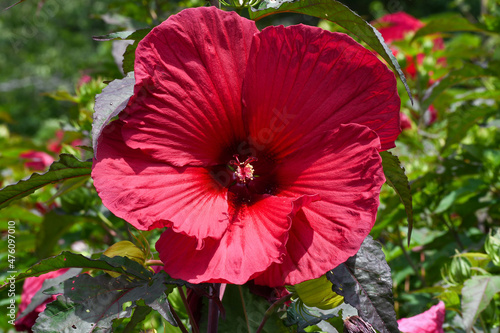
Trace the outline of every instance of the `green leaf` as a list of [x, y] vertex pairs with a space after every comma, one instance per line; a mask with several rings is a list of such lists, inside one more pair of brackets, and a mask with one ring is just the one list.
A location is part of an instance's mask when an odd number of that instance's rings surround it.
[[[71, 279], [67, 280], [58, 285], [45, 291], [48, 295], [62, 294], [57, 300], [49, 304], [46, 309], [39, 317], [33, 327], [33, 332], [61, 332], [68, 331], [89, 332], [110, 332], [113, 320], [120, 318], [126, 318], [131, 316], [132, 310], [136, 305], [136, 301], [143, 299], [146, 304], [151, 303], [163, 294], [167, 287], [164, 283], [166, 274], [157, 274], [149, 281], [130, 280], [123, 276], [116, 278], [105, 275], [94, 277], [87, 274], [83, 274]], [[175, 324], [174, 318], [169, 317], [169, 323]]]
[[482, 311], [486, 309], [486, 308], [492, 300], [495, 294], [500, 292], [500, 276], [474, 276], [465, 282], [462, 291], [462, 314], [467, 333], [471, 332], [473, 326], [477, 318]]
[[469, 31], [481, 31], [481, 29], [475, 25], [470, 23], [467, 19], [459, 15], [454, 15], [449, 17], [441, 17], [433, 20], [429, 22], [423, 27], [416, 32], [412, 40], [412, 41], [420, 37], [441, 32]]
[[123, 56], [123, 62], [122, 67], [125, 74], [129, 72], [134, 71], [135, 54], [139, 41], [143, 39], [152, 29], [139, 29], [126, 38], [126, 39], [130, 40], [134, 40], [134, 43], [127, 46], [126, 50]]
[[[134, 261], [125, 257], [118, 257], [110, 258], [103, 256], [99, 259], [91, 259], [79, 254], [75, 254], [64, 250], [61, 254], [43, 260], [29, 268], [26, 272], [20, 274], [16, 277], [16, 281], [19, 281], [29, 277], [38, 276], [45, 273], [63, 268], [71, 268], [75, 267], [87, 269], [96, 269], [116, 272], [145, 280], [149, 280], [153, 273]], [[5, 283], [0, 289], [7, 287], [8, 283]]]
[[124, 40], [131, 39], [130, 37], [136, 32], [134, 31], [122, 31], [118, 32], [114, 32], [106, 35], [98, 36], [92, 36], [93, 40], [98, 41], [108, 41], [120, 39]]
[[355, 35], [377, 52], [397, 73], [403, 83], [410, 98], [412, 101], [412, 96], [403, 73], [397, 61], [389, 47], [386, 45], [382, 36], [376, 29], [357, 14], [350, 10], [346, 5], [334, 0], [301, 0], [293, 1], [283, 0], [271, 1], [267, 0], [262, 2], [258, 9], [250, 8], [249, 15], [252, 20], [258, 20], [270, 15], [280, 13], [289, 12], [309, 15], [333, 22], [344, 28]]
[[477, 191], [483, 186], [489, 186], [483, 180], [479, 179], [467, 179], [462, 187], [456, 190], [454, 190], [447, 194], [439, 203], [437, 207], [434, 212], [436, 214], [442, 213], [451, 207], [455, 202], [455, 201], [464, 196], [472, 195]]
[[465, 64], [463, 67], [457, 70], [451, 71], [442, 79], [433, 84], [425, 93], [421, 105], [421, 110], [427, 110], [434, 100], [438, 96], [447, 89], [454, 85], [466, 80], [473, 78], [487, 76], [493, 76], [497, 75], [494, 64], [491, 68], [484, 68], [480, 66], [472, 64]]
[[408, 222], [408, 243], [410, 242], [413, 225], [413, 213], [412, 196], [409, 182], [404, 170], [397, 156], [393, 155], [389, 152], [385, 151], [380, 153], [382, 160], [383, 169], [387, 184], [394, 189], [400, 200], [404, 204]]
[[83, 184], [87, 182], [87, 181], [90, 177], [90, 174], [88, 177], [84, 177], [72, 179], [65, 181], [58, 187], [57, 191], [45, 204], [49, 205], [53, 203], [56, 198], [61, 196], [62, 195], [72, 191], [83, 186]]
[[42, 259], [54, 254], [53, 252], [57, 243], [68, 229], [79, 220], [81, 221], [82, 217], [58, 214], [54, 211], [51, 211], [45, 215], [36, 238], [36, 248], [35, 253], [38, 258]]
[[333, 291], [343, 296], [346, 303], [350, 304], [358, 310], [359, 316], [372, 325], [376, 329], [382, 333], [399, 333], [393, 301], [391, 271], [386, 261], [380, 244], [368, 236], [364, 241], [360, 249], [356, 255], [350, 258], [344, 263], [327, 273], [327, 277], [333, 284]]
[[36, 190], [47, 185], [59, 182], [65, 180], [80, 177], [84, 177], [90, 175], [91, 171], [92, 162], [82, 162], [72, 155], [68, 154], [61, 154], [59, 161], [52, 163], [52, 164], [47, 172], [43, 174], [34, 173], [28, 180], [22, 180], [15, 184], [7, 186], [0, 190], [0, 209], [7, 206], [14, 201], [22, 198], [32, 193]]
[[132, 96], [135, 83], [134, 72], [129, 72], [125, 78], [113, 80], [107, 87], [103, 89], [102, 93], [97, 95], [96, 98], [94, 109], [92, 129], [92, 143], [95, 155], [97, 156], [97, 145], [98, 139], [108, 123], [123, 110], [126, 106], [130, 97]]
[[131, 319], [123, 331], [123, 333], [130, 333], [134, 332], [134, 328], [143, 321], [146, 317], [152, 310], [150, 307], [146, 306], [137, 306], [135, 309]]
[[465, 135], [469, 129], [478, 124], [479, 120], [489, 115], [497, 112], [497, 110], [492, 108], [466, 107], [468, 108], [461, 108], [452, 113], [448, 115], [447, 131], [447, 135], [445, 143], [441, 151], [443, 153], [453, 145], [460, 142], [464, 139]]

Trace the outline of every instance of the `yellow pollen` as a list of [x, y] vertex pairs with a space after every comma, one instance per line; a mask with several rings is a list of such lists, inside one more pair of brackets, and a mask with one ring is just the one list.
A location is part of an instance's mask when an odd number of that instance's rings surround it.
[[239, 182], [245, 184], [249, 181], [254, 179], [254, 169], [252, 165], [250, 163], [258, 160], [257, 159], [256, 157], [250, 157], [244, 162], [240, 162], [238, 158], [240, 156], [238, 155], [234, 155], [232, 156], [236, 158], [236, 161], [232, 160], [229, 164], [236, 166], [236, 168], [234, 172]]

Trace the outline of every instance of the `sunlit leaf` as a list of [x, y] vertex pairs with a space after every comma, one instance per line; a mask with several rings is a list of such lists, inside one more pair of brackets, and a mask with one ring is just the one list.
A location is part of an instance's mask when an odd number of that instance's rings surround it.
[[478, 124], [479, 120], [489, 115], [497, 112], [497, 110], [493, 108], [488, 108], [469, 107], [465, 108], [461, 108], [452, 113], [448, 115], [447, 131], [447, 135], [445, 144], [442, 149], [442, 152], [444, 152], [453, 145], [460, 142], [464, 139], [465, 135], [469, 129]]
[[130, 40], [134, 40], [134, 43], [127, 46], [126, 50], [123, 56], [123, 62], [122, 64], [123, 72], [126, 73], [134, 71], [135, 52], [137, 48], [139, 41], [143, 39], [152, 29], [139, 29], [125, 39]]
[[107, 87], [103, 89], [102, 93], [97, 95], [94, 109], [92, 129], [92, 144], [95, 154], [97, 154], [97, 145], [98, 139], [107, 124], [125, 108], [129, 99], [133, 94], [133, 90], [135, 83], [134, 72], [129, 72], [125, 78], [112, 81]]
[[114, 32], [106, 35], [98, 36], [93, 36], [92, 38], [96, 41], [108, 41], [120, 39], [124, 40], [129, 39], [129, 37], [136, 31], [121, 31], [119, 32]]
[[461, 82], [469, 79], [479, 77], [494, 76], [498, 74], [497, 69], [495, 63], [489, 68], [484, 68], [478, 65], [472, 64], [465, 64], [462, 68], [450, 72], [443, 78], [435, 83], [426, 91], [422, 101], [421, 106], [422, 110], [427, 110], [437, 96], [438, 96], [448, 88]]
[[413, 214], [412, 195], [408, 179], [398, 157], [389, 152], [385, 151], [380, 153], [382, 160], [383, 169], [387, 184], [393, 188], [403, 204], [406, 212], [408, 223], [408, 242], [410, 241], [413, 224]]
[[357, 309], [361, 317], [379, 331], [383, 333], [399, 333], [393, 301], [391, 271], [385, 259], [385, 256], [381, 249], [381, 245], [368, 236], [363, 243], [360, 249], [356, 255], [350, 258], [344, 263], [327, 273], [327, 277], [333, 284], [333, 291], [340, 295], [344, 296], [344, 301]]
[[455, 16], [437, 18], [429, 22], [423, 27], [418, 30], [414, 35], [413, 40], [418, 38], [424, 36], [441, 32], [469, 31], [481, 31], [481, 28], [471, 23], [466, 19], [459, 15], [453, 15]]
[[54, 254], [54, 249], [63, 234], [77, 222], [84, 220], [84, 218], [75, 216], [58, 214], [54, 211], [50, 211], [45, 216], [36, 237], [36, 248], [35, 253], [38, 258], [45, 258]]
[[137, 325], [141, 323], [152, 310], [153, 309], [149, 307], [140, 305], [142, 306], [136, 306], [136, 307], [133, 314], [131, 319], [123, 331], [123, 333], [132, 333]]
[[386, 45], [382, 36], [375, 28], [344, 4], [334, 0], [299, 0], [295, 1], [281, 0], [265, 0], [260, 5], [258, 9], [251, 8], [249, 12], [251, 20], [258, 20], [270, 15], [280, 13], [289, 12], [309, 15], [334, 22], [348, 31], [355, 35], [381, 55], [384, 59], [397, 73], [403, 83], [410, 98], [412, 97], [404, 75], [397, 61], [389, 47]]
[[34, 173], [29, 179], [20, 181], [15, 184], [7, 186], [0, 190], [0, 209], [10, 204], [12, 201], [20, 199], [32, 193], [36, 190], [47, 185], [59, 182], [65, 180], [80, 177], [84, 177], [90, 175], [91, 171], [92, 162], [82, 162], [72, 155], [66, 154], [61, 154], [59, 161], [52, 163], [52, 164], [47, 172], [43, 174]]
[[53, 203], [56, 198], [71, 191], [81, 187], [90, 178], [90, 174], [88, 177], [81, 177], [65, 181], [58, 187], [57, 191], [45, 204], [49, 205]]
[[468, 179], [463, 186], [456, 190], [454, 190], [447, 194], [439, 203], [437, 207], [434, 212], [435, 214], [439, 214], [445, 211], [452, 206], [455, 202], [457, 200], [463, 196], [474, 194], [481, 186], [486, 185], [485, 182], [480, 179]]
[[500, 276], [474, 276], [465, 282], [462, 291], [462, 313], [464, 324], [466, 328], [466, 333], [471, 332], [473, 326], [480, 313], [487, 307], [492, 300], [495, 294], [500, 292]]

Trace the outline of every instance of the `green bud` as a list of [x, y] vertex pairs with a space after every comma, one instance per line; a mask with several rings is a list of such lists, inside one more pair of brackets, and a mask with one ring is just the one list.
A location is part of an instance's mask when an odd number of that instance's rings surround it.
[[489, 233], [486, 239], [485, 244], [485, 250], [487, 254], [488, 254], [492, 261], [496, 266], [500, 266], [500, 228], [496, 227], [498, 228], [492, 228]]
[[454, 285], [460, 285], [464, 283], [468, 279], [471, 277], [471, 265], [468, 259], [458, 256], [454, 256], [451, 263], [448, 273], [449, 281]]
[[294, 288], [300, 299], [304, 304], [310, 307], [316, 307], [323, 310], [332, 309], [343, 303], [344, 298], [337, 294], [332, 291], [332, 284], [326, 277], [324, 274], [322, 277], [303, 282], [294, 286]]

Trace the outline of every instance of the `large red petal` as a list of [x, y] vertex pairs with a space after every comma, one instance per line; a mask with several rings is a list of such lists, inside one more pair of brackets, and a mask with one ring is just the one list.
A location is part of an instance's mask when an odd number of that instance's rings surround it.
[[296, 211], [300, 209], [301, 205], [314, 199], [314, 197], [304, 197], [294, 201], [290, 198], [283, 198], [268, 196], [247, 207], [243, 206], [237, 214], [238, 221], [230, 224], [228, 230], [220, 240], [213, 240], [207, 237], [203, 249], [197, 250], [195, 239], [168, 229], [162, 235], [156, 244], [156, 248], [165, 266], [165, 271], [173, 277], [181, 279], [194, 283], [210, 282], [242, 284], [266, 269], [273, 263], [280, 263], [283, 258], [291, 220]]
[[244, 115], [248, 124], [251, 139], [255, 147], [272, 151], [279, 157], [292, 152], [312, 137], [346, 123], [356, 123], [368, 126], [380, 136], [382, 150], [394, 147], [394, 142], [400, 132], [399, 121], [400, 100], [397, 92], [395, 76], [376, 56], [346, 35], [337, 33], [333, 33], [314, 27], [299, 25], [288, 27], [268, 27], [254, 37], [243, 89]]
[[133, 97], [120, 117], [126, 124], [122, 132], [127, 145], [133, 148], [139, 148], [156, 158], [177, 166], [192, 165], [213, 165], [223, 149], [246, 137], [241, 116], [241, 96], [242, 82], [253, 35], [258, 32], [254, 22], [241, 17], [233, 12], [224, 12], [214, 7], [186, 9], [170, 18], [154, 29], [139, 43], [136, 53], [135, 70], [136, 84]]
[[175, 167], [155, 160], [138, 149], [132, 149], [125, 145], [121, 136], [122, 121], [115, 121], [109, 125], [99, 139], [99, 148], [98, 155], [94, 163], [92, 173], [94, 184], [105, 206], [116, 215], [124, 219], [137, 228], [143, 230], [171, 225], [173, 229], [179, 232], [183, 232], [201, 239], [207, 237], [220, 238], [226, 229], [228, 224], [225, 217], [228, 211], [228, 206], [226, 198], [227, 190], [222, 188], [215, 182], [207, 169], [200, 167]]
[[283, 189], [279, 194], [294, 197], [317, 192], [322, 200], [305, 205], [293, 220], [287, 244], [287, 255], [281, 264], [274, 264], [265, 272], [256, 278], [256, 283], [274, 286], [286, 284], [295, 284], [318, 277], [346, 260], [357, 252], [362, 242], [370, 231], [375, 221], [379, 200], [380, 189], [385, 180], [378, 150], [380, 146], [377, 135], [365, 126], [350, 124], [341, 126], [337, 130], [324, 136], [320, 139], [313, 141], [283, 163], [279, 172], [279, 187]]

